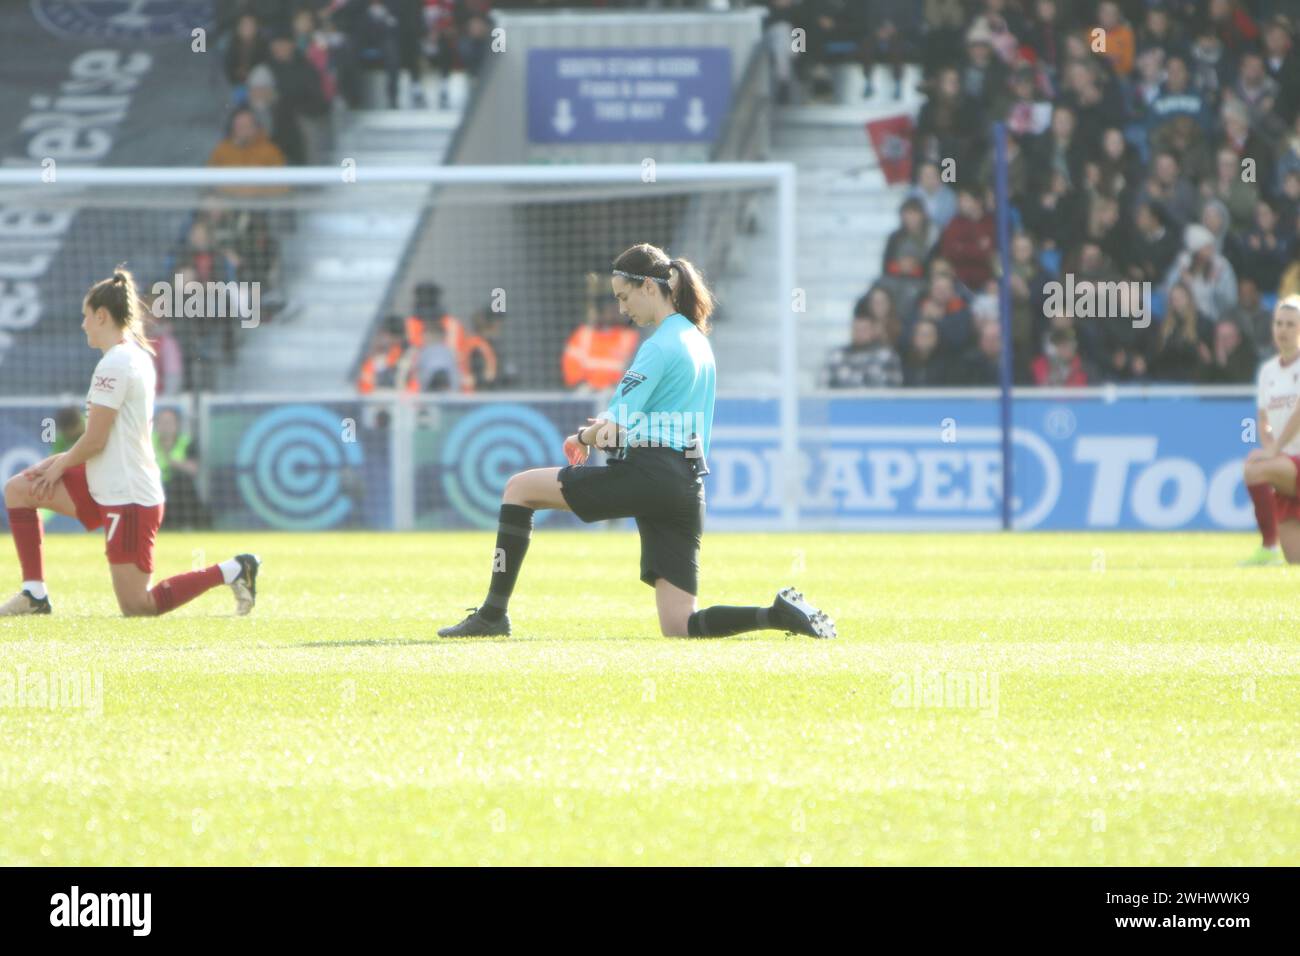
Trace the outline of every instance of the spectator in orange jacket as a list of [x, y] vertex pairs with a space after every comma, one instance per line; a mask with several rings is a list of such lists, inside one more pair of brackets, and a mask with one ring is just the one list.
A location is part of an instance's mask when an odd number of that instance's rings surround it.
[[[219, 142], [210, 155], [208, 165], [214, 167], [272, 167], [285, 165], [285, 156], [270, 139], [251, 110], [245, 107], [237, 110], [231, 116], [227, 137]], [[221, 188], [228, 194], [245, 196], [284, 193], [288, 187], [258, 186], [227, 186]]]
[[357, 384], [360, 394], [371, 394], [378, 390], [415, 392], [419, 390], [419, 383], [411, 368], [413, 353], [405, 337], [403, 321], [400, 316], [390, 315], [376, 336], [371, 352], [362, 365]]
[[588, 322], [578, 326], [569, 337], [562, 359], [563, 374], [566, 387], [600, 391], [613, 386], [618, 382], [629, 365], [639, 343], [639, 336], [635, 330], [619, 323], [618, 302], [611, 296], [606, 296], [590, 311], [594, 313]]
[[[1117, 74], [1122, 78], [1128, 77], [1134, 68], [1136, 43], [1134, 30], [1124, 17], [1118, 4], [1111, 0], [1104, 0], [1099, 4], [1097, 23], [1090, 27], [1085, 38], [1090, 49], [1094, 49], [1094, 40], [1104, 38], [1104, 48], [1096, 51], [1109, 59]], [[1094, 35], [1096, 29], [1103, 30], [1102, 34]]]

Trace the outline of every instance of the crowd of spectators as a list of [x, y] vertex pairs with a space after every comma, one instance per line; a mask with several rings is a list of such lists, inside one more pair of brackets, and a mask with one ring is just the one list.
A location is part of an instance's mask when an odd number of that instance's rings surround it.
[[[1246, 383], [1271, 351], [1270, 308], [1277, 298], [1300, 290], [1300, 62], [1294, 47], [1300, 8], [1279, 0], [1137, 0], [1066, 3], [1061, 0], [930, 0], [912, 3], [773, 0], [768, 5], [860, 23], [855, 56], [879, 54], [878, 38], [889, 35], [890, 62], [915, 57], [923, 65], [927, 98], [917, 118], [912, 147], [914, 178], [874, 279], [854, 308], [851, 343], [830, 356], [823, 381], [833, 387], [936, 385], [996, 384], [1000, 343], [992, 125], [1003, 121], [1008, 128], [1007, 173], [1012, 237], [1010, 253], [1012, 376], [1018, 384], [1079, 385], [1106, 382]], [[1050, 291], [1072, 283], [1149, 283], [1150, 325], [1135, 328], [1138, 289], [1120, 317], [1086, 317]]]
[[[945, 37], [945, 26], [953, 16], [965, 17], [960, 0], [949, 3], [935, 3], [918, 0], [764, 0], [767, 16], [769, 47], [772, 55], [777, 101], [783, 104], [790, 101], [796, 84], [816, 100], [832, 95], [832, 68], [841, 63], [860, 63], [865, 70], [868, 98], [873, 94], [872, 75], [876, 64], [885, 65], [892, 81], [889, 93], [896, 99], [901, 98], [905, 63], [932, 59], [927, 44], [930, 36]], [[796, 51], [791, 41], [791, 30], [801, 30], [802, 46]]]
[[[472, 315], [469, 327], [443, 307], [441, 286], [425, 281], [415, 287], [413, 310], [409, 316], [390, 315], [379, 325], [355, 382], [361, 395], [382, 392], [481, 392], [519, 387], [522, 379], [504, 340], [506, 314], [483, 306]], [[572, 328], [558, 362], [565, 389], [581, 392], [601, 392], [614, 386], [630, 364], [641, 341], [640, 333], [621, 317], [617, 300], [607, 293], [591, 296], [585, 320]]]
[[[490, 46], [493, 0], [229, 0], [222, 18], [231, 33], [225, 52], [226, 76], [234, 89], [246, 88], [258, 63], [271, 65], [280, 100], [290, 100], [289, 112], [300, 117], [320, 115], [322, 99], [327, 106], [338, 95], [348, 107], [357, 108], [366, 100], [364, 78], [368, 70], [383, 73], [388, 107], [398, 108], [399, 76], [405, 73], [410, 82], [413, 105], [426, 106], [422, 78], [430, 68], [442, 77], [439, 94], [443, 108], [447, 106], [447, 80], [454, 70], [476, 75]], [[281, 57], [269, 48], [278, 36], [287, 39], [298, 55]], [[318, 84], [310, 84], [302, 64], [316, 72]]]
[[356, 385], [361, 395], [388, 392], [481, 392], [510, 388], [518, 381], [518, 372], [502, 341], [506, 314], [485, 306], [475, 311], [468, 326], [443, 307], [441, 287], [433, 282], [423, 282], [415, 287], [413, 311], [406, 317], [396, 314], [388, 315], [375, 334], [369, 351], [361, 365]]
[[[169, 301], [156, 307], [152, 281], [144, 298], [149, 336], [158, 354], [158, 394], [166, 395], [212, 387], [212, 367], [235, 360], [241, 340], [237, 332], [255, 301], [258, 309], [257, 322], [272, 321], [284, 305], [278, 234], [293, 226], [290, 211], [247, 206], [239, 197], [217, 189], [184, 219], [180, 233], [170, 250], [164, 254], [158, 282], [162, 283]], [[209, 303], [220, 303], [216, 314], [173, 314], [177, 298], [185, 305], [193, 283], [201, 284], [204, 311]], [[208, 283], [219, 284], [223, 294], [210, 297]], [[236, 136], [244, 121], [236, 115]]]
[[[367, 70], [383, 72], [388, 105], [396, 107], [399, 72], [408, 72], [414, 104], [424, 105], [421, 77], [427, 63], [446, 77], [453, 70], [477, 71], [490, 35], [491, 0], [230, 0], [218, 4], [216, 43], [228, 88], [227, 124], [209, 156], [207, 165], [221, 168], [308, 165], [328, 162], [338, 111], [363, 105]], [[240, 283], [246, 289], [258, 284], [260, 309], [259, 322], [272, 320], [285, 304], [280, 265], [281, 238], [296, 228], [296, 215], [270, 201], [288, 189], [262, 186], [229, 186], [217, 189], [180, 223], [172, 250], [165, 254], [159, 282]], [[201, 321], [154, 320], [149, 333], [168, 360], [160, 370], [160, 394], [212, 387], [214, 365], [234, 361], [241, 339], [237, 334], [240, 315], [203, 316]]]

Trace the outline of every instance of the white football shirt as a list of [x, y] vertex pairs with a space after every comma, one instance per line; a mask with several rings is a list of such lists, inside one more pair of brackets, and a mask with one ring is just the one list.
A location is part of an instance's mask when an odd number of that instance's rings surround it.
[[[1261, 366], [1257, 381], [1257, 407], [1265, 411], [1267, 422], [1275, 437], [1279, 436], [1300, 402], [1300, 357], [1293, 358], [1289, 364], [1283, 366], [1279, 357], [1275, 356]], [[1288, 445], [1279, 449], [1281, 453], [1300, 456], [1300, 433]]]
[[118, 410], [104, 449], [86, 462], [86, 478], [91, 495], [99, 505], [134, 504], [152, 506], [164, 503], [164, 494], [152, 442], [152, 429], [156, 376], [152, 356], [129, 339], [108, 350], [95, 368], [86, 405], [95, 404]]

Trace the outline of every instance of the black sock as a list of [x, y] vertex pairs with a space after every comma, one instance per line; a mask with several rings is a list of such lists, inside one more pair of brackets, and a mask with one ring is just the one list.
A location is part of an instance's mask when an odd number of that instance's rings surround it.
[[498, 621], [504, 616], [530, 541], [533, 524], [534, 510], [518, 505], [502, 504], [499, 514], [499, 526], [489, 591], [479, 610], [480, 616], [489, 621]]
[[688, 619], [688, 632], [690, 636], [701, 637], [720, 637], [769, 628], [769, 607], [714, 606], [694, 612]]

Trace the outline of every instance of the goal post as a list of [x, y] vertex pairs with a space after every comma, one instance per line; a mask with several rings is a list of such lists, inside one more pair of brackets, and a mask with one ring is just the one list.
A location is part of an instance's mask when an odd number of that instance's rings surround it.
[[[232, 420], [239, 397], [254, 393], [290, 405], [307, 392], [346, 396], [391, 318], [411, 316], [418, 286], [432, 282], [442, 288], [442, 307], [474, 335], [477, 317], [499, 308], [506, 318], [501, 341], [516, 378], [504, 387], [470, 394], [425, 392], [393, 421], [415, 437], [384, 446], [385, 482], [420, 456], [419, 433], [444, 406], [521, 404], [550, 409], [598, 404], [601, 388], [570, 388], [561, 371], [566, 339], [608, 300], [608, 262], [628, 245], [647, 240], [698, 263], [720, 301], [714, 324], [720, 395], [761, 392], [779, 418], [779, 527], [795, 528], [799, 519], [799, 346], [795, 264], [796, 171], [790, 163], [664, 163], [649, 159], [637, 164], [388, 167], [346, 163], [338, 167], [220, 168], [11, 168], [0, 170], [0, 279], [8, 305], [0, 308], [0, 396], [51, 399], [64, 408], [79, 403], [93, 362], [78, 328], [81, 298], [90, 284], [125, 260], [157, 314], [156, 291], [185, 364], [179, 382], [166, 382], [165, 397], [205, 400], [172, 404], [195, 408], [190, 426], [210, 425], [217, 410]], [[381, 526], [417, 527], [424, 512], [408, 485], [391, 484]], [[195, 444], [219, 456], [232, 451], [205, 434]], [[238, 482], [216, 483], [204, 468], [202, 487], [238, 489]], [[365, 406], [386, 405], [383, 383]], [[203, 287], [193, 315], [190, 283]]]

